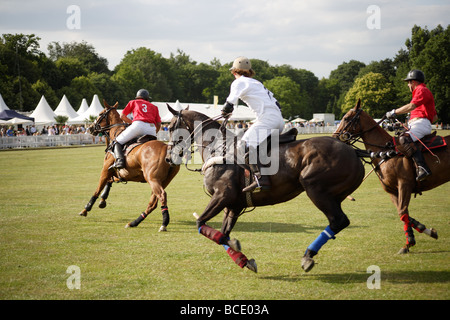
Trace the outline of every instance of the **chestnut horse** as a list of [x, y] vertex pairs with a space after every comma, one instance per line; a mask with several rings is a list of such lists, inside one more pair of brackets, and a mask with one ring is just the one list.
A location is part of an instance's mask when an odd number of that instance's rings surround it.
[[[342, 201], [359, 187], [364, 177], [364, 166], [353, 148], [332, 137], [320, 137], [303, 140], [296, 140], [297, 130], [289, 141], [282, 144], [283, 136], [272, 136], [270, 153], [275, 156], [273, 162], [278, 162], [278, 169], [270, 177], [272, 188], [256, 193], [245, 193], [241, 191], [245, 185], [245, 170], [239, 162], [228, 161], [230, 154], [236, 155], [236, 137], [217, 122], [201, 113], [186, 109], [178, 112], [168, 106], [169, 110], [174, 116], [169, 126], [170, 137], [166, 161], [178, 163], [177, 159], [194, 141], [199, 148], [204, 164], [203, 171], [205, 188], [212, 198], [202, 214], [197, 219], [197, 228], [201, 234], [218, 244], [223, 245], [229, 255], [241, 268], [246, 267], [257, 273], [257, 267], [254, 259], [249, 259], [243, 254], [238, 240], [229, 238], [231, 232], [240, 215], [246, 207], [266, 206], [284, 202], [294, 198], [304, 191], [315, 205], [326, 215], [329, 225], [307, 249], [302, 259], [302, 267], [307, 273], [314, 265], [313, 258], [324, 244], [349, 225], [349, 220], [341, 207]], [[205, 223], [223, 210], [225, 214], [220, 232]], [[224, 146], [220, 136], [230, 138], [234, 143], [229, 145], [230, 149], [222, 153]]]
[[[133, 181], [138, 182], [148, 182], [152, 190], [150, 201], [145, 211], [135, 220], [127, 224], [126, 227], [135, 227], [147, 217], [156, 207], [159, 199], [161, 205], [163, 220], [162, 225], [158, 231], [166, 231], [170, 220], [169, 212], [167, 206], [167, 195], [165, 189], [179, 171], [179, 166], [171, 166], [165, 160], [167, 146], [164, 142], [156, 140], [152, 140], [136, 146], [130, 151], [126, 158], [126, 167], [122, 169], [118, 170], [112, 167], [115, 160], [113, 154], [107, 150], [98, 186], [90, 200], [83, 210], [79, 214], [84, 217], [91, 209], [98, 197], [101, 196], [100, 208], [106, 207], [106, 200], [113, 182]], [[117, 110], [118, 102], [114, 106], [110, 106], [104, 101], [105, 108], [99, 115], [95, 122], [89, 129], [91, 133], [95, 135], [101, 132], [107, 137], [107, 141], [112, 142], [125, 128], [128, 125], [122, 121]]]
[[[436, 239], [438, 238], [436, 230], [427, 228], [421, 223], [409, 216], [408, 208], [412, 193], [420, 193], [434, 188], [449, 181], [450, 179], [450, 148], [446, 147], [432, 150], [440, 160], [438, 164], [435, 158], [428, 152], [424, 152], [425, 159], [433, 174], [425, 180], [418, 183], [415, 178], [415, 166], [412, 160], [395, 151], [393, 144], [393, 137], [387, 132], [372, 118], [367, 113], [362, 110], [360, 100], [357, 105], [346, 113], [337, 129], [333, 135], [341, 140], [352, 144], [360, 139], [364, 144], [366, 149], [370, 149], [375, 155], [384, 155], [384, 158], [376, 157], [372, 157], [371, 162], [384, 190], [390, 194], [392, 201], [396, 207], [401, 221], [403, 221], [406, 238], [406, 243], [404, 247], [400, 249], [399, 254], [407, 253], [411, 247], [416, 244], [413, 229], [414, 228], [420, 233], [424, 233]], [[445, 141], [450, 145], [450, 136], [445, 136]]]

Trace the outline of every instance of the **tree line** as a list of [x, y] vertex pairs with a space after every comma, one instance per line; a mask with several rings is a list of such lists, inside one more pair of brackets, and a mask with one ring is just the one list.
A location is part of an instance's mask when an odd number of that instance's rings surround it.
[[[167, 58], [149, 48], [142, 47], [128, 51], [113, 70], [109, 70], [107, 60], [99, 55], [93, 46], [84, 41], [67, 43], [52, 42], [48, 46], [48, 56], [39, 50], [39, 37], [33, 34], [3, 34], [0, 40], [0, 91], [7, 105], [19, 111], [33, 111], [43, 94], [54, 110], [64, 94], [76, 109], [81, 103], [82, 99], [91, 97], [95, 94], [111, 103], [118, 101], [120, 107], [124, 107], [129, 100], [134, 98], [139, 87], [148, 89], [154, 101], [172, 101], [179, 100], [183, 103], [213, 103], [214, 96], [219, 96], [219, 103], [224, 103], [233, 78], [229, 71], [232, 62], [221, 63], [216, 57], [209, 63], [198, 63], [192, 60], [188, 54], [179, 49]], [[408, 71], [414, 68], [422, 70], [426, 76], [426, 83], [434, 95], [440, 122], [450, 123], [450, 25], [445, 29], [439, 24], [435, 29], [429, 30], [425, 27], [415, 26], [411, 29], [411, 37], [405, 40], [406, 49], [400, 49], [393, 57], [367, 64], [354, 60], [344, 62], [331, 72], [329, 77], [320, 79], [309, 70], [294, 68], [289, 65], [271, 65], [263, 60], [251, 59], [258, 80], [274, 93], [281, 104], [284, 117], [290, 119], [297, 117], [310, 119], [313, 113], [334, 113], [338, 119], [361, 98], [365, 110], [374, 117], [379, 118], [388, 110], [408, 103], [411, 99], [411, 94], [403, 81]]]

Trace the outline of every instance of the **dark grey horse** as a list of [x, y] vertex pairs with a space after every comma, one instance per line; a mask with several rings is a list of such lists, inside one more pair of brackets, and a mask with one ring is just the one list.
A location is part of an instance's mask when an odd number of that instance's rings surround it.
[[[219, 159], [210, 165], [203, 166], [204, 182], [206, 189], [211, 194], [211, 200], [197, 221], [199, 233], [219, 244], [223, 245], [232, 259], [242, 268], [247, 267], [256, 273], [256, 264], [253, 259], [248, 259], [241, 251], [239, 241], [228, 238], [242, 211], [248, 207], [272, 205], [290, 200], [305, 191], [310, 199], [327, 217], [329, 225], [307, 249], [302, 259], [302, 267], [307, 273], [314, 265], [313, 257], [325, 243], [349, 225], [349, 220], [341, 207], [342, 201], [359, 187], [364, 177], [364, 167], [353, 148], [333, 137], [320, 137], [303, 140], [295, 140], [295, 136], [287, 143], [280, 143], [286, 138], [280, 135], [279, 142], [272, 140], [270, 152], [277, 155], [278, 169], [270, 175], [271, 189], [255, 193], [243, 193], [242, 190], [245, 185], [245, 165], [240, 165], [224, 160], [220, 162], [220, 156], [211, 157], [210, 147], [213, 140], [220, 140], [217, 135], [212, 134], [213, 130], [224, 133], [219, 123], [198, 112], [186, 109], [178, 112], [168, 106], [169, 110], [174, 116], [169, 127], [170, 139], [165, 161], [172, 162], [194, 142], [198, 146], [203, 162], [210, 163], [212, 159]], [[223, 210], [225, 214], [221, 231], [216, 230], [205, 223]], [[187, 132], [182, 139], [181, 131]], [[230, 136], [229, 131], [222, 136]], [[227, 158], [228, 150], [222, 159]]]

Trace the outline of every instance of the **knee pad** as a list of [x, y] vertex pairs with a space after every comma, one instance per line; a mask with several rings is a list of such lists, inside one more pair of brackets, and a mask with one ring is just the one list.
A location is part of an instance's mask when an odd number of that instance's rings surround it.
[[402, 152], [405, 156], [410, 157], [417, 151], [417, 148], [411, 137], [410, 138], [409, 134], [404, 134], [399, 137], [399, 143], [400, 143], [398, 147], [400, 152]]

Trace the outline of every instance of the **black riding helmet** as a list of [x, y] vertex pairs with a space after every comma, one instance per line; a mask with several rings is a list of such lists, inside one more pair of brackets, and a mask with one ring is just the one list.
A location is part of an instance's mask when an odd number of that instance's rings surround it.
[[425, 81], [425, 76], [423, 72], [419, 70], [415, 69], [414, 69], [410, 71], [407, 76], [404, 80], [405, 81], [415, 80], [421, 83], [424, 83]]
[[136, 99], [143, 99], [149, 101], [150, 101], [151, 97], [149, 96], [149, 92], [145, 89], [141, 89], [137, 92], [136, 97]]

